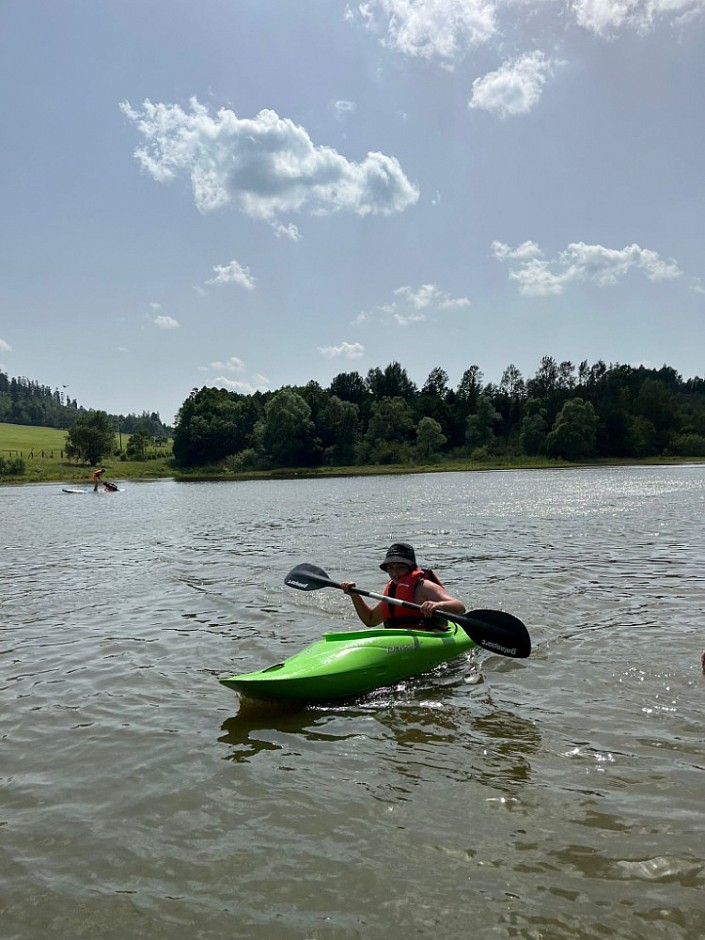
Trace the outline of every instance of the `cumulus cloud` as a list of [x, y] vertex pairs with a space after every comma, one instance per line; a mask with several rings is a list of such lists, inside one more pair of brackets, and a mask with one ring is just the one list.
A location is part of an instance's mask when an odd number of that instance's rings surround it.
[[405, 55], [438, 62], [447, 68], [452, 68], [465, 53], [468, 47], [488, 42], [497, 32], [495, 0], [368, 0], [357, 7], [359, 15], [370, 29], [382, 35], [384, 44], [396, 49]]
[[179, 321], [167, 315], [160, 315], [155, 318], [153, 322], [160, 329], [167, 330], [179, 328], [180, 324]]
[[571, 8], [579, 25], [599, 36], [610, 37], [622, 30], [631, 29], [640, 32], [647, 32], [662, 21], [670, 21], [676, 23], [685, 23], [705, 12], [705, 2], [701, 0], [573, 0]]
[[365, 352], [365, 348], [361, 343], [343, 341], [339, 346], [318, 347], [319, 353], [326, 358], [331, 359], [337, 358], [352, 359], [361, 358]]
[[298, 227], [294, 223], [284, 224], [276, 222], [272, 223], [272, 227], [277, 237], [289, 239], [293, 241], [298, 241], [301, 237]]
[[258, 391], [263, 392], [270, 389], [270, 380], [261, 374], [255, 374], [248, 380], [234, 380], [230, 379], [225, 376], [219, 376], [213, 379], [211, 385], [214, 387], [236, 392], [243, 395], [251, 395]]
[[255, 373], [248, 378], [232, 378], [236, 374], [242, 374], [245, 370], [245, 363], [238, 356], [231, 356], [224, 360], [219, 360], [198, 367], [200, 372], [212, 372], [221, 373], [208, 380], [209, 386], [235, 392], [244, 395], [251, 395], [258, 391], [266, 391], [270, 389], [270, 380], [262, 374]]
[[[449, 70], [473, 47], [485, 45], [500, 49], [517, 27], [522, 32], [527, 31], [527, 23], [545, 3], [533, 3], [526, 0], [516, 3], [499, 0], [361, 0], [346, 10], [347, 21], [360, 21], [380, 38], [384, 45], [404, 55], [434, 62]], [[569, 0], [559, 8], [561, 18], [566, 11], [583, 28], [602, 38], [608, 38], [628, 30], [644, 33], [664, 23], [683, 27], [705, 12], [705, 0]], [[539, 76], [538, 85], [520, 81], [511, 98], [522, 100], [521, 90], [531, 96], [540, 93], [543, 82]], [[480, 87], [478, 93], [495, 96], [499, 90], [496, 77], [490, 85]]]
[[9, 351], [13, 348], [7, 342], [2, 339], [0, 339], [0, 351], [5, 352]]
[[334, 108], [337, 120], [342, 120], [350, 114], [354, 113], [357, 107], [355, 102], [347, 100], [337, 100], [334, 104]]
[[[394, 290], [393, 294], [396, 299], [389, 303], [381, 305], [376, 308], [377, 316], [390, 317], [402, 326], [407, 326], [413, 323], [427, 320], [429, 314], [472, 306], [470, 300], [465, 297], [453, 297], [433, 284], [424, 284], [419, 287], [403, 286]], [[361, 312], [354, 321], [356, 325], [372, 319], [373, 315], [369, 312]]]
[[222, 370], [232, 372], [242, 372], [244, 369], [244, 364], [242, 360], [235, 356], [231, 356], [226, 361], [216, 361], [210, 364], [209, 369], [211, 370], [218, 371]]
[[538, 245], [534, 242], [527, 240], [516, 248], [511, 248], [507, 245], [498, 241], [494, 241], [491, 246], [492, 251], [495, 257], [499, 260], [517, 260], [524, 261], [541, 256], [543, 252]]
[[216, 275], [205, 282], [210, 285], [217, 285], [236, 284], [249, 290], [253, 290], [255, 286], [255, 281], [250, 272], [249, 268], [244, 267], [236, 260], [234, 260], [224, 265], [216, 265], [212, 268]]
[[520, 292], [530, 296], [545, 296], [561, 294], [571, 282], [590, 281], [601, 287], [613, 285], [631, 270], [641, 270], [650, 281], [657, 281], [679, 277], [682, 273], [674, 260], [665, 261], [657, 253], [634, 244], [621, 249], [612, 249], [580, 242], [571, 244], [552, 261], [545, 260], [539, 247], [532, 242], [526, 242], [515, 250], [503, 243], [496, 241], [492, 243], [493, 255], [500, 261], [518, 261], [520, 265], [510, 270], [510, 278], [518, 283]]
[[505, 62], [499, 69], [473, 81], [473, 92], [469, 104], [469, 108], [478, 108], [503, 117], [527, 114], [538, 102], [547, 79], [553, 74], [554, 65], [543, 53], [535, 51]]
[[470, 301], [466, 298], [453, 298], [445, 292], [440, 290], [434, 284], [425, 284], [418, 288], [413, 288], [409, 286], [403, 286], [395, 290], [394, 294], [401, 297], [417, 310], [421, 310], [434, 307], [440, 310], [444, 310], [470, 306]]
[[419, 191], [405, 176], [396, 158], [372, 151], [359, 163], [350, 161], [331, 147], [315, 146], [304, 128], [270, 110], [262, 110], [253, 118], [241, 118], [225, 107], [213, 114], [193, 97], [188, 111], [177, 105], [145, 101], [140, 109], [124, 102], [119, 106], [145, 140], [134, 154], [140, 164], [157, 182], [166, 183], [184, 175], [190, 178], [196, 207], [203, 213], [233, 206], [252, 219], [276, 225], [281, 235], [281, 214], [307, 211], [323, 215], [345, 210], [360, 215], [389, 215], [407, 208], [418, 200]]

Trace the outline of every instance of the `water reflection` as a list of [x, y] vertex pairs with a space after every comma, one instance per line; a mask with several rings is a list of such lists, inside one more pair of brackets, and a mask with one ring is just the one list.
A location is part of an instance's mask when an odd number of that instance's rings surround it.
[[[482, 680], [476, 655], [472, 654], [449, 663], [445, 663], [429, 674], [346, 701], [312, 706], [297, 702], [256, 701], [241, 697], [239, 713], [224, 722], [221, 729], [226, 733], [218, 739], [220, 743], [236, 746], [228, 758], [245, 763], [263, 751], [281, 750], [285, 745], [282, 735], [302, 735], [311, 741], [345, 740], [349, 733], [331, 734], [317, 730], [334, 717], [346, 719], [349, 726], [355, 718], [373, 718], [381, 725], [388, 728], [399, 745], [404, 746], [441, 741], [451, 742], [458, 733], [458, 725], [448, 719], [444, 728], [444, 714], [443, 695], [450, 695], [453, 686], [478, 685]], [[423, 696], [423, 703], [412, 716], [413, 705]], [[399, 722], [390, 719], [395, 713], [403, 716]]]
[[[483, 710], [487, 707], [476, 700], [443, 708], [434, 703], [376, 713], [376, 720], [390, 730], [403, 753], [403, 762], [395, 758], [394, 765], [399, 774], [409, 782], [416, 784], [425, 783], [440, 773], [446, 778], [465, 782], [473, 781], [493, 791], [500, 791], [508, 796], [513, 796], [532, 779], [532, 766], [528, 756], [541, 750], [541, 735], [535, 724], [522, 716], [503, 709]], [[474, 714], [479, 707], [483, 713]]]
[[319, 745], [334, 746], [337, 754], [349, 752], [346, 745], [364, 738], [374, 755], [383, 778], [362, 782], [376, 799], [407, 799], [413, 788], [435, 782], [440, 775], [446, 780], [476, 783], [490, 791], [493, 799], [513, 799], [532, 779], [531, 755], [541, 753], [542, 736], [535, 722], [505, 708], [494, 708], [485, 695], [461, 699], [443, 698], [439, 692], [420, 698], [406, 687], [398, 687], [355, 702], [331, 706], [299, 707], [286, 703], [257, 703], [244, 700], [238, 713], [223, 722], [218, 742], [228, 748], [226, 759], [239, 763], [249, 763], [259, 756], [279, 751], [283, 760], [294, 753], [300, 755], [303, 744], [316, 747], [317, 761], [324, 758]]
[[[218, 742], [234, 749], [227, 755], [227, 759], [240, 763], [248, 763], [261, 752], [289, 750], [296, 738], [300, 737], [309, 742], [327, 743], [342, 742], [357, 737], [358, 733], [350, 726], [341, 725], [341, 732], [333, 731], [330, 725], [342, 715], [346, 714], [345, 709], [329, 710], [319, 707], [311, 708], [293, 703], [268, 703], [243, 700], [239, 712], [223, 722]], [[348, 717], [353, 718], [356, 713], [351, 707]]]

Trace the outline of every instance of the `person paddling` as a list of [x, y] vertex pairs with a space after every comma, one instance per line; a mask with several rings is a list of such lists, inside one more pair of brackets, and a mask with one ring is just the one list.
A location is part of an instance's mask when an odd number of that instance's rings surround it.
[[102, 479], [102, 475], [106, 472], [104, 468], [97, 468], [93, 473], [91, 479], [94, 484], [93, 492], [97, 492], [101, 483], [105, 492], [115, 492], [119, 489], [117, 484], [111, 481], [105, 480]]
[[359, 619], [368, 627], [376, 627], [383, 623], [385, 627], [402, 627], [408, 629], [445, 629], [448, 622], [439, 618], [434, 621], [433, 616], [436, 610], [463, 615], [465, 607], [461, 601], [449, 594], [433, 572], [429, 569], [420, 569], [417, 563], [414, 549], [409, 543], [397, 542], [391, 545], [379, 567], [389, 575], [390, 580], [384, 590], [385, 596], [410, 601], [419, 605], [421, 609], [418, 613], [383, 601], [370, 608], [361, 596], [350, 591], [356, 586], [354, 581], [345, 581], [341, 583], [342, 590], [350, 597]]
[[105, 468], [96, 468], [93, 473], [91, 479], [94, 484], [94, 492], [98, 492], [99, 485], [102, 481], [101, 479], [103, 474], [105, 473]]

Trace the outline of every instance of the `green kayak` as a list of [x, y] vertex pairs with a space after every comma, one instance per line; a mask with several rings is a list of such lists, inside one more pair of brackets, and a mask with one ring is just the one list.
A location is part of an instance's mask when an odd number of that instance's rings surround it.
[[393, 629], [379, 629], [325, 633], [322, 638], [284, 661], [261, 670], [218, 680], [224, 685], [251, 699], [322, 702], [355, 697], [425, 673], [473, 648], [475, 644], [460, 626], [451, 623], [448, 629], [440, 631]]

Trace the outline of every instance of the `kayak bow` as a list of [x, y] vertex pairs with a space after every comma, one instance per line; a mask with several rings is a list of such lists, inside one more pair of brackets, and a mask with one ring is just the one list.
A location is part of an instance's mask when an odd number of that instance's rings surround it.
[[356, 697], [425, 673], [473, 648], [475, 644], [461, 628], [451, 624], [448, 630], [436, 631], [393, 629], [380, 629], [324, 633], [322, 638], [284, 661], [261, 670], [218, 680], [225, 686], [248, 698], [259, 699], [322, 702]]

